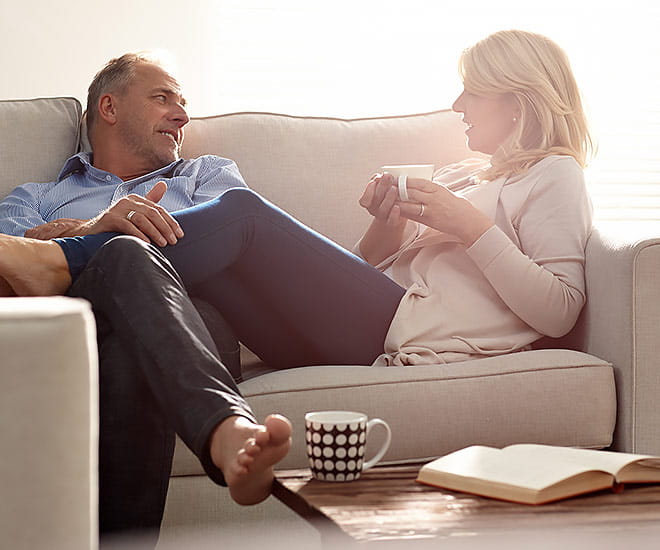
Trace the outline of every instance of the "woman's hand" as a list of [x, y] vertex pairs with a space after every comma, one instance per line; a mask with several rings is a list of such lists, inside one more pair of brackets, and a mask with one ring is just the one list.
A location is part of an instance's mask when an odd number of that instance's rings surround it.
[[439, 231], [455, 235], [461, 239], [467, 247], [471, 246], [479, 237], [493, 225], [493, 221], [475, 207], [466, 199], [454, 193], [443, 186], [427, 180], [413, 178], [407, 180], [409, 202], [398, 202], [400, 216], [423, 224]]
[[394, 176], [388, 173], [383, 174], [375, 174], [369, 182], [359, 202], [373, 217], [372, 222], [360, 241], [359, 247], [361, 256], [372, 265], [377, 265], [399, 248], [402, 242], [408, 219], [401, 215], [401, 209], [398, 199], [398, 190], [395, 184]]
[[359, 200], [359, 204], [364, 208], [378, 221], [391, 227], [399, 227], [407, 221], [401, 215], [401, 210], [398, 201], [398, 192], [393, 175], [388, 173], [377, 173], [372, 177]]

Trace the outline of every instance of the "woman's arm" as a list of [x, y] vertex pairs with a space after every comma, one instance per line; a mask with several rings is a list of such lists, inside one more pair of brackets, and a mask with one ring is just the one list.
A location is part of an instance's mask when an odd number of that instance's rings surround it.
[[490, 227], [467, 251], [507, 306], [524, 321], [540, 333], [553, 337], [561, 337], [573, 327], [586, 300], [584, 276], [585, 246], [591, 229], [592, 212], [581, 168], [570, 157], [556, 160], [549, 166], [529, 194], [513, 222], [520, 244], [519, 249], [499, 227]]
[[[376, 266], [397, 252], [407, 239], [414, 238], [415, 233], [426, 226], [457, 236], [470, 244], [476, 240], [493, 222], [466, 201], [448, 189], [460, 189], [469, 184], [470, 176], [482, 170], [488, 164], [484, 158], [472, 158], [443, 167], [435, 173], [433, 182], [416, 178], [409, 178], [407, 182], [409, 201], [404, 203], [399, 200], [398, 191], [395, 179], [391, 174], [376, 174], [368, 184], [360, 200], [360, 204], [374, 216], [373, 222], [357, 245], [357, 252], [370, 263]], [[419, 216], [421, 203], [425, 204], [423, 216]], [[407, 220], [420, 223], [408, 223]]]

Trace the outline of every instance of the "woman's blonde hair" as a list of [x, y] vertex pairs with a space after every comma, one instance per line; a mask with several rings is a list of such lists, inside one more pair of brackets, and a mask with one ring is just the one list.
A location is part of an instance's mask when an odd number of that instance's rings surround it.
[[513, 132], [491, 158], [491, 168], [484, 174], [484, 178], [491, 179], [523, 173], [542, 158], [556, 154], [573, 156], [581, 166], [585, 166], [594, 149], [579, 91], [566, 54], [557, 44], [542, 35], [518, 30], [509, 30], [494, 33], [463, 52], [459, 62], [459, 68], [465, 90], [476, 95], [489, 96], [513, 95], [519, 107], [518, 121]]

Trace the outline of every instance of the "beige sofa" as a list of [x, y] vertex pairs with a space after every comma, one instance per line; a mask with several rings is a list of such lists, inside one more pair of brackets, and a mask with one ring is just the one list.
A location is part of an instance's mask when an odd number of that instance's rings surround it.
[[[660, 272], [660, 240], [642, 235], [625, 235], [596, 228], [588, 244], [586, 269], [589, 301], [574, 331], [562, 340], [543, 343], [544, 349], [450, 365], [410, 367], [322, 366], [267, 372], [246, 354], [245, 367], [250, 376], [240, 387], [259, 416], [278, 410], [294, 421], [294, 446], [282, 467], [305, 467], [302, 439], [302, 414], [311, 409], [353, 409], [388, 420], [394, 437], [386, 461], [424, 460], [476, 442], [499, 446], [520, 441], [654, 453], [660, 454], [659, 412], [655, 404], [660, 388], [660, 369], [655, 366], [660, 297], [654, 274]], [[10, 500], [21, 503], [21, 513], [10, 512], [4, 504], [0, 516], [0, 537], [10, 536], [11, 548], [88, 548], [95, 534], [95, 432], [96, 428], [94, 326], [87, 305], [77, 300], [53, 299], [0, 299], [0, 414], [0, 435], [4, 448], [0, 471], [0, 486], [10, 488]], [[368, 178], [381, 164], [430, 163], [440, 166], [468, 156], [460, 118], [447, 110], [418, 115], [358, 120], [295, 117], [260, 113], [241, 113], [192, 120], [187, 129], [183, 155], [216, 154], [235, 159], [250, 186], [313, 227], [347, 247], [352, 246], [369, 221], [356, 202]], [[64, 160], [78, 150], [81, 105], [69, 98], [0, 102], [0, 197], [22, 182], [54, 180]], [[272, 497], [262, 505], [246, 509], [230, 504], [225, 491], [206, 480], [196, 459], [181, 445], [177, 446], [162, 536], [162, 547], [191, 533], [276, 523], [303, 535], [305, 526]], [[32, 520], [64, 507], [41, 534], [31, 531]], [[25, 424], [37, 434], [47, 433], [46, 449], [26, 437]], [[25, 468], [26, 455], [45, 454], [34, 468]], [[56, 475], [42, 476], [34, 472], [54, 463]], [[66, 420], [51, 416], [51, 411], [68, 411]]]

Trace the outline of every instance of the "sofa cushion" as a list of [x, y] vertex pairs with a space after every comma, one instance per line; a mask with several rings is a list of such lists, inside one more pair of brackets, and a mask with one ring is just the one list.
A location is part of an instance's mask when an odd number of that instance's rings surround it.
[[[564, 350], [536, 350], [445, 365], [394, 367], [340, 366], [316, 366], [272, 372], [243, 382], [239, 387], [260, 419], [272, 412], [285, 413], [294, 423], [293, 449], [280, 466], [284, 468], [307, 467], [304, 444], [304, 414], [309, 411], [339, 409], [361, 411], [388, 421], [392, 430], [392, 444], [384, 459], [390, 461], [419, 460], [441, 455], [471, 444], [502, 446], [520, 442], [529, 442], [603, 449], [611, 444], [616, 414], [616, 401], [613, 369], [609, 363], [580, 352]], [[197, 459], [179, 442], [173, 468], [173, 475], [202, 474]]]
[[357, 203], [371, 175], [384, 165], [403, 164], [433, 164], [438, 167], [463, 159], [470, 154], [465, 143], [464, 126], [459, 115], [447, 110], [415, 115], [352, 120], [259, 113], [239, 113], [191, 120], [187, 128], [182, 152], [184, 157], [194, 157], [204, 154], [214, 154], [235, 160], [248, 185], [291, 214], [348, 249], [353, 246], [370, 221], [368, 215]]
[[27, 182], [45, 182], [55, 180], [66, 159], [77, 152], [78, 148], [81, 105], [75, 98], [41, 98], [26, 100], [0, 100], [0, 164], [3, 168], [3, 175], [0, 181], [0, 199], [17, 186]]

